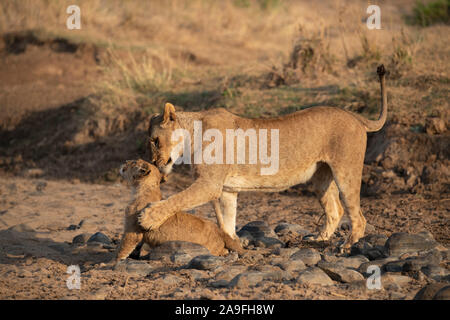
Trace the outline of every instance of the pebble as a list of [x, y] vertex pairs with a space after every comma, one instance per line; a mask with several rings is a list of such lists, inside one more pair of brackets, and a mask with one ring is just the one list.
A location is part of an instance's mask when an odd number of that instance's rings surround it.
[[435, 282], [437, 283], [432, 283], [427, 285], [421, 289], [417, 292], [413, 299], [416, 300], [432, 300], [433, 298], [439, 290], [447, 286], [448, 286], [448, 284], [440, 282]]
[[372, 260], [376, 260], [382, 258], [386, 256], [385, 247], [385, 243], [387, 239], [386, 235], [371, 234], [362, 238], [356, 243], [352, 245], [350, 254], [353, 256], [356, 255], [363, 255]]
[[394, 284], [401, 288], [409, 284], [413, 279], [407, 276], [396, 274], [398, 273], [385, 272], [387, 273], [382, 274], [381, 277], [381, 282], [383, 286], [386, 289], [385, 285], [390, 284]]
[[288, 272], [297, 272], [305, 270], [307, 267], [303, 261], [301, 260], [287, 260], [289, 261], [284, 261], [276, 264], [276, 266], [278, 266], [282, 269]]
[[309, 231], [305, 229], [301, 226], [297, 224], [284, 223], [280, 223], [275, 227], [274, 232], [279, 236], [288, 235], [286, 234], [292, 233], [298, 235], [302, 237], [310, 233]]
[[148, 262], [144, 261], [143, 261], [122, 260], [115, 265], [113, 269], [116, 271], [125, 272], [129, 273], [130, 274], [144, 277], [151, 273], [154, 269]]
[[109, 237], [104, 234], [100, 232], [97, 232], [91, 236], [87, 241], [87, 243], [95, 242], [104, 244], [109, 245], [111, 244], [111, 241]]
[[201, 255], [193, 258], [189, 263], [187, 267], [187, 268], [203, 270], [213, 270], [217, 268], [223, 264], [224, 262], [224, 258], [211, 255]]
[[316, 264], [321, 260], [321, 256], [315, 249], [309, 248], [303, 248], [291, 255], [290, 260], [301, 260], [308, 266], [312, 266]]
[[313, 284], [323, 285], [325, 286], [334, 284], [332, 280], [324, 271], [319, 268], [315, 267], [311, 267], [299, 273], [301, 274], [296, 279], [297, 282], [310, 285]]
[[438, 291], [433, 298], [433, 300], [450, 300], [450, 285], [448, 285]]
[[338, 281], [344, 283], [350, 283], [356, 281], [365, 280], [362, 274], [354, 270], [350, 269], [328, 262], [320, 261], [317, 266], [322, 269], [332, 280]]
[[253, 221], [249, 223], [248, 223], [241, 228], [238, 232], [237, 234], [241, 237], [240, 233], [244, 231], [248, 231], [251, 235], [255, 240], [259, 238], [266, 237], [277, 238], [276, 234], [269, 226], [265, 221]]
[[405, 253], [422, 251], [423, 250], [428, 250], [432, 249], [437, 246], [437, 243], [424, 234], [393, 233], [386, 242], [385, 247], [389, 255], [398, 256]]
[[266, 237], [261, 237], [252, 241], [252, 243], [255, 247], [272, 248], [280, 248], [284, 246], [284, 243], [277, 239], [278, 238]]

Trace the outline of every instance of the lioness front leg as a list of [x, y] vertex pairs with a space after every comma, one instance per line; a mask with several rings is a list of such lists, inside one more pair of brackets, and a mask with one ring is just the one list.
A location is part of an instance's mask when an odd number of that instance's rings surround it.
[[[222, 191], [224, 178], [216, 173], [209, 174], [206, 172], [205, 177], [200, 177], [189, 187], [185, 190], [168, 198], [167, 200], [160, 201], [155, 203], [150, 207], [145, 208], [139, 213], [138, 218], [139, 225], [146, 230], [158, 228], [164, 221], [177, 212], [189, 210], [206, 203], [219, 198]], [[210, 165], [211, 169], [214, 170], [215, 165]]]
[[219, 225], [220, 228], [233, 239], [238, 239], [238, 236], [236, 234], [236, 222], [237, 200], [237, 193], [227, 192], [223, 192], [220, 198], [220, 203], [223, 207], [223, 222], [222, 226]]

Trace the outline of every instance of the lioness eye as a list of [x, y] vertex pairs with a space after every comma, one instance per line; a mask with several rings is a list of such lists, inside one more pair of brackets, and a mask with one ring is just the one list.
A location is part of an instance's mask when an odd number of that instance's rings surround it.
[[159, 142], [159, 138], [156, 138], [154, 141], [156, 147], [159, 148], [160, 144]]

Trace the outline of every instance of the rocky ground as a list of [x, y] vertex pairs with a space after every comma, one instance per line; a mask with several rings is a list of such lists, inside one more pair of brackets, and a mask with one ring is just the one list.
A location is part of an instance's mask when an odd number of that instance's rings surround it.
[[[315, 198], [291, 193], [244, 195], [239, 199], [238, 234], [247, 251], [240, 256], [233, 252], [224, 257], [211, 256], [206, 248], [191, 243], [170, 242], [149, 251], [143, 250], [139, 256], [121, 263], [113, 268], [107, 264], [113, 257], [121, 235], [124, 208], [131, 197], [128, 188], [122, 184], [98, 185], [15, 178], [11, 179], [0, 178], [0, 196], [2, 207], [0, 214], [0, 298], [5, 299], [296, 299], [405, 299], [422, 298], [448, 299], [450, 290], [449, 251], [442, 243], [448, 244], [448, 232], [443, 232], [448, 224], [447, 209], [443, 203], [436, 202], [431, 213], [426, 214], [421, 203], [404, 197], [394, 196], [390, 200], [393, 209], [383, 207], [386, 200], [363, 198], [362, 205], [368, 221], [366, 236], [353, 246], [350, 255], [338, 253], [337, 247], [348, 233], [349, 223], [345, 218], [330, 243], [313, 243], [301, 239], [316, 230], [322, 212]], [[80, 269], [80, 289], [69, 290], [66, 284], [71, 274], [67, 274], [69, 265], [77, 265]], [[367, 280], [375, 272], [369, 268], [374, 265], [380, 268], [381, 280], [379, 289], [368, 289]], [[212, 206], [205, 205], [195, 210], [195, 215], [214, 220]], [[165, 196], [177, 191], [172, 184], [162, 185]], [[429, 225], [437, 226], [431, 232], [426, 230]]]

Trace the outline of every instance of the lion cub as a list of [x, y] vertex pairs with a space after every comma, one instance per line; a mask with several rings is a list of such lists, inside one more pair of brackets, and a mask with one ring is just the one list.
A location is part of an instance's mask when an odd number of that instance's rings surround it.
[[190, 214], [180, 212], [175, 214], [165, 222], [157, 230], [145, 231], [139, 226], [137, 218], [137, 213], [145, 207], [150, 202], [156, 202], [161, 200], [160, 183], [163, 177], [157, 168], [149, 163], [140, 159], [138, 160], [129, 160], [120, 168], [120, 174], [132, 187], [136, 196], [134, 200], [126, 207], [124, 233], [120, 245], [117, 252], [116, 261], [127, 258], [142, 240], [151, 247], [155, 247], [164, 242], [169, 241], [184, 241], [196, 243], [205, 247], [214, 255], [224, 255], [228, 253], [227, 248], [241, 253], [243, 250], [240, 244], [239, 240], [235, 240], [230, 237], [221, 230], [214, 223]]

